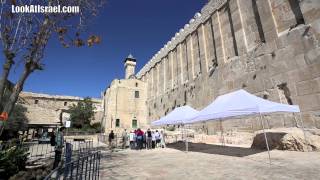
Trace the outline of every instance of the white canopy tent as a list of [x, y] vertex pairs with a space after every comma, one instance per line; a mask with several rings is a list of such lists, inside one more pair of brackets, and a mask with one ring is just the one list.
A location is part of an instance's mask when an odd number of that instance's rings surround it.
[[194, 109], [189, 106], [183, 106], [175, 109], [167, 115], [158, 120], [151, 123], [151, 125], [157, 126], [162, 125], [170, 125], [179, 124], [183, 124], [189, 120], [195, 117], [199, 111], [198, 111]]
[[[264, 134], [269, 156], [269, 160], [271, 164], [271, 162], [268, 142], [266, 134], [264, 130], [264, 124], [262, 120], [262, 114], [265, 114], [279, 112], [290, 112], [295, 113], [300, 112], [299, 106], [295, 105], [291, 105], [283, 104], [266, 100], [251, 94], [246, 91], [241, 89], [237, 91], [233, 92], [217, 97], [215, 101], [202, 110], [201, 111], [197, 111], [188, 106], [177, 108], [166, 116], [157, 121], [153, 122], [152, 125], [184, 124], [189, 124], [208, 121], [211, 120], [220, 120], [225, 118], [229, 118], [241, 116], [254, 115], [259, 115], [263, 129]], [[187, 140], [186, 142], [186, 150], [187, 148]], [[302, 118], [301, 121], [302, 124]]]
[[265, 139], [266, 144], [268, 151], [270, 165], [271, 164], [270, 151], [266, 134], [264, 130], [264, 124], [262, 118], [262, 114], [265, 114], [279, 112], [290, 112], [295, 113], [300, 112], [299, 106], [295, 105], [290, 105], [278, 103], [266, 100], [251, 94], [246, 91], [241, 89], [240, 90], [223, 95], [219, 96], [215, 101], [199, 112], [196, 117], [192, 119], [189, 119], [183, 123], [187, 124], [201, 122], [212, 120], [220, 120], [225, 118], [229, 118], [241, 116], [253, 115], [257, 114], [259, 115]]
[[189, 119], [183, 123], [193, 123], [210, 120], [214, 120], [232, 117], [239, 116], [257, 114], [264, 114], [278, 112], [300, 112], [299, 106], [294, 105], [290, 105], [278, 103], [266, 100], [251, 94], [246, 91], [241, 89], [242, 90], [235, 91], [224, 95], [218, 96], [216, 100], [198, 113], [196, 117], [192, 119]]

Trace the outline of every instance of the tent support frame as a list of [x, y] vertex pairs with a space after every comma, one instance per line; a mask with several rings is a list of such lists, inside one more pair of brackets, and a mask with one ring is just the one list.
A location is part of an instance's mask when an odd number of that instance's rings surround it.
[[260, 112], [259, 114], [260, 120], [262, 127], [264, 135], [267, 148], [268, 151], [269, 163], [271, 166], [271, 159], [270, 150], [267, 137], [265, 130], [263, 120], [263, 118]]

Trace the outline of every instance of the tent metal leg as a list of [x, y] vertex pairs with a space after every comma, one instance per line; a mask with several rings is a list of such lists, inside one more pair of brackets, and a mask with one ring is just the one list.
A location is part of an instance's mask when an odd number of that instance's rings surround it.
[[264, 127], [263, 118], [260, 112], [260, 119], [263, 130], [264, 135], [267, 148], [268, 151], [269, 163], [271, 166], [271, 161], [270, 150], [269, 146], [268, 141]]
[[186, 129], [186, 152], [188, 152], [188, 133]]
[[221, 138], [220, 136], [221, 140], [221, 144], [224, 146], [225, 146], [225, 142], [223, 130], [222, 124], [222, 120], [220, 118], [220, 124]]
[[299, 115], [301, 123], [301, 127], [303, 131], [305, 140], [308, 144], [309, 143], [306, 136], [306, 133], [303, 122], [301, 112], [299, 112]]

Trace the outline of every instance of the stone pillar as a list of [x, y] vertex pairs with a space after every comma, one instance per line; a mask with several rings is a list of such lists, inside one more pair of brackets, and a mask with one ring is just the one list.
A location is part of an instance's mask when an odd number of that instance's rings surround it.
[[216, 49], [216, 54], [218, 65], [222, 65], [224, 64], [226, 60], [225, 59], [225, 53], [223, 37], [220, 20], [220, 16], [218, 11], [216, 11], [212, 16], [212, 25], [214, 37], [214, 41], [216, 45], [215, 47]]
[[165, 57], [166, 69], [166, 91], [169, 91], [171, 89], [172, 85], [172, 71], [171, 67], [170, 63], [171, 65], [169, 58], [168, 59], [169, 55]]
[[149, 101], [150, 100], [153, 94], [152, 93], [152, 79], [151, 72], [150, 69], [147, 73], [147, 82], [148, 86], [147, 90], [148, 88], [148, 94], [147, 92], [148, 96]]
[[205, 29], [203, 24], [201, 24], [198, 28], [197, 30], [199, 43], [200, 56], [201, 68], [201, 73], [203, 74], [207, 74], [208, 70], [208, 66], [207, 49], [207, 43], [206, 38], [207, 38], [205, 33]]
[[181, 44], [178, 44], [176, 48], [176, 55], [177, 59], [176, 57], [177, 63], [177, 85], [178, 85], [182, 84], [183, 80], [182, 72], [183, 70], [181, 51]]
[[207, 71], [210, 72], [208, 71], [217, 65], [216, 49], [216, 46], [214, 36], [214, 32], [212, 26], [212, 20], [210, 17], [204, 24], [202, 27], [204, 36], [204, 39], [206, 46], [205, 45], [206, 55]]
[[265, 41], [263, 29], [262, 30], [261, 18], [257, 8], [256, 4], [252, 4], [256, 2], [256, 0], [252, 1], [253, 0], [247, 1], [249, 0], [237, 0], [240, 13], [240, 17], [241, 17], [244, 34], [244, 38], [247, 49], [249, 51], [256, 47], [259, 43], [259, 42], [263, 42]]
[[159, 69], [158, 67], [159, 73], [158, 71], [159, 82], [158, 80], [159, 84], [158, 91], [159, 91], [159, 95], [163, 94], [164, 90], [164, 72], [165, 68], [164, 67], [164, 63], [163, 58], [159, 63]]
[[221, 32], [223, 33], [222, 36], [222, 40], [224, 44], [223, 49], [224, 47], [225, 57], [225, 61], [227, 62], [229, 58], [231, 58], [237, 55], [238, 55], [236, 43], [235, 41], [236, 41], [234, 37], [233, 38], [234, 33], [232, 25], [232, 22], [230, 22], [231, 18], [231, 14], [230, 9], [228, 4], [225, 4], [218, 12], [218, 17], [220, 24]]
[[166, 80], [167, 76], [166, 78], [167, 74], [167, 69], [166, 65], [167, 63], [166, 58], [162, 58], [161, 62], [163, 63], [163, 93], [167, 92], [166, 91], [167, 83], [167, 78]]
[[188, 81], [188, 74], [189, 72], [188, 63], [187, 48], [186, 41], [183, 41], [181, 44], [181, 56], [182, 66], [183, 64], [182, 68], [183, 68], [182, 72], [183, 82], [181, 83], [184, 83]]
[[194, 78], [200, 75], [201, 73], [201, 64], [200, 57], [199, 44], [199, 40], [197, 31], [193, 32], [191, 36], [192, 36], [193, 58], [194, 75]]
[[188, 35], [186, 39], [187, 51], [188, 68], [188, 75], [189, 79], [188, 77], [189, 82], [193, 80], [194, 76], [194, 65], [193, 61], [194, 63], [193, 57], [194, 59], [193, 54], [193, 45], [191, 35]]
[[171, 50], [168, 54], [168, 61], [170, 74], [169, 79], [169, 83], [170, 81], [168, 88], [169, 86], [169, 90], [171, 90], [173, 87], [173, 78], [174, 74], [173, 69], [173, 54]]
[[271, 5], [269, 0], [256, 0], [256, 4], [261, 20], [262, 26], [263, 32], [264, 30], [265, 41], [268, 42], [269, 42], [277, 38], [278, 38], [276, 26], [275, 24], [276, 22], [271, 11]]
[[230, 19], [231, 25], [232, 27], [233, 25], [234, 36], [239, 56], [245, 54], [247, 51], [247, 45], [245, 37], [245, 33], [243, 27], [242, 19], [242, 15], [240, 12], [239, 6], [238, 4], [238, 0], [232, 0], [234, 1], [229, 1], [229, 7], [231, 15]]
[[158, 73], [157, 69], [157, 65], [156, 63], [152, 69], [151, 69], [153, 77], [153, 95], [155, 98], [158, 94], [157, 92], [158, 86], [157, 88], [158, 82], [158, 76], [157, 78]]
[[[300, 11], [300, 7], [298, 7], [299, 1], [300, 0], [268, 0], [271, 8], [273, 17], [276, 25], [276, 29], [278, 34], [289, 29], [290, 27], [300, 23], [297, 22], [297, 18], [300, 18], [293, 12], [296, 11]], [[290, 1], [292, 2], [296, 2], [294, 3], [290, 3]], [[302, 16], [302, 12], [300, 15]], [[299, 17], [302, 18], [304, 17]]]
[[170, 54], [171, 54], [172, 70], [172, 87], [176, 87], [177, 85], [177, 80], [178, 76], [177, 71], [177, 65], [178, 65], [177, 61], [177, 57], [176, 48], [172, 50]]

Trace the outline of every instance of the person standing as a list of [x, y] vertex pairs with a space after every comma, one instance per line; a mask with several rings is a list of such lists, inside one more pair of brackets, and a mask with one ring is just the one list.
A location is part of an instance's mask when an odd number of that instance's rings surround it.
[[113, 148], [113, 143], [115, 136], [113, 130], [110, 131], [112, 132], [110, 132], [108, 137], [109, 147], [111, 151]]
[[143, 145], [143, 135], [144, 133], [139, 127], [136, 134], [137, 134], [137, 145], [139, 150], [141, 150]]
[[134, 149], [135, 147], [135, 134], [132, 130], [129, 135], [130, 145], [130, 149]]
[[55, 158], [53, 166], [53, 169], [57, 168], [61, 160], [62, 150], [63, 152], [64, 140], [64, 133], [65, 127], [61, 127], [57, 133], [55, 139]]
[[164, 148], [166, 147], [165, 140], [165, 135], [164, 131], [161, 131], [160, 135], [161, 143], [161, 147]]
[[156, 145], [156, 141], [155, 132], [153, 131], [151, 132], [152, 138], [152, 149], [154, 149]]
[[56, 139], [55, 141], [56, 138], [55, 131], [54, 128], [50, 134], [50, 142], [51, 146], [55, 146], [56, 144]]
[[152, 149], [152, 133], [150, 129], [148, 129], [147, 132], [146, 136], [147, 144], [147, 149]]
[[155, 133], [156, 143], [156, 147], [159, 147], [161, 140], [160, 133], [157, 129]]
[[128, 135], [126, 130], [125, 128], [122, 134], [122, 149], [125, 149], [127, 147]]

